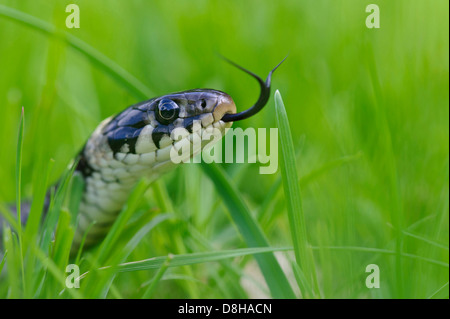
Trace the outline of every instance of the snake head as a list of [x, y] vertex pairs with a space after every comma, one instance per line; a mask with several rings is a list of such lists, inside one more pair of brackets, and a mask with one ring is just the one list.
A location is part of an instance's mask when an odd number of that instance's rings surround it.
[[227, 59], [229, 63], [249, 74], [257, 80], [262, 91], [254, 106], [237, 114], [235, 103], [229, 95], [221, 91], [210, 89], [197, 89], [169, 94], [136, 104], [130, 107], [110, 120], [101, 130], [103, 135], [107, 136], [107, 141], [113, 153], [136, 154], [142, 154], [164, 148], [178, 141], [178, 136], [185, 137], [191, 133], [190, 139], [191, 143], [195, 137], [191, 135], [207, 128], [217, 128], [223, 137], [226, 128], [231, 127], [232, 122], [242, 120], [252, 116], [257, 113], [266, 105], [270, 95], [271, 79], [272, 74], [286, 58], [285, 58], [270, 72], [265, 81], [255, 74]]
[[106, 136], [109, 146], [114, 153], [122, 153], [143, 154], [165, 148], [177, 141], [175, 134], [189, 135], [199, 133], [198, 130], [213, 127], [219, 129], [223, 134], [225, 129], [231, 126], [230, 122], [225, 123], [222, 119], [225, 114], [232, 114], [236, 112], [235, 103], [229, 95], [221, 91], [209, 89], [196, 89], [166, 95], [133, 105], [110, 120], [108, 124], [104, 126], [101, 133]]
[[156, 127], [165, 125], [171, 131], [176, 128], [184, 128], [192, 133], [194, 123], [199, 122], [203, 128], [213, 125], [217, 128], [230, 127], [231, 123], [226, 125], [222, 120], [225, 114], [232, 114], [236, 113], [236, 107], [232, 98], [227, 94], [221, 91], [210, 89], [196, 89], [170, 94], [154, 99], [151, 106], [149, 106], [148, 110], [152, 125]]
[[[146, 168], [169, 164], [171, 150], [192, 143], [193, 149], [189, 157], [199, 153], [209, 141], [203, 139], [204, 133], [213, 134], [216, 140], [224, 136], [226, 128], [231, 127], [232, 122], [242, 120], [252, 116], [260, 111], [267, 104], [270, 94], [271, 75], [284, 60], [271, 71], [265, 81], [253, 73], [228, 60], [227, 61], [249, 74], [257, 80], [262, 91], [256, 103], [250, 108], [236, 114], [236, 106], [232, 98], [227, 94], [221, 91], [210, 89], [197, 89], [163, 95], [131, 106], [117, 115], [102, 122], [88, 141], [83, 151], [85, 159], [91, 159], [85, 166], [89, 168], [86, 174], [99, 170], [103, 167], [121, 168], [123, 163], [127, 166], [127, 170], [132, 170], [139, 174]], [[197, 143], [200, 138], [202, 143]]]

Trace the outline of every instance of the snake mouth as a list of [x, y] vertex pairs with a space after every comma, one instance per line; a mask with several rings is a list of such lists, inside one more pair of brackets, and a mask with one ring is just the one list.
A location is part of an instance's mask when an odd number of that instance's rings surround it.
[[[223, 117], [227, 114], [235, 114], [236, 112], [236, 106], [232, 98], [228, 94], [224, 93], [219, 96], [215, 107], [213, 111], [214, 122], [217, 122], [223, 119]], [[230, 125], [231, 127], [231, 122]]]

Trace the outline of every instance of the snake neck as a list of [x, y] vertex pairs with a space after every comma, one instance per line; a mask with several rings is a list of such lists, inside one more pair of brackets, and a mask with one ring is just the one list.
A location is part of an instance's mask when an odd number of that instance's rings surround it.
[[[183, 149], [186, 145], [189, 150], [187, 158], [191, 158], [199, 153], [205, 145], [202, 139], [203, 134], [215, 132], [217, 140], [225, 134], [225, 129], [232, 125], [221, 121], [215, 122], [212, 114], [203, 114], [198, 117], [198, 125], [191, 125], [188, 130], [183, 127], [169, 131], [161, 135], [161, 131], [149, 125], [143, 128], [135, 142], [134, 152], [130, 151], [131, 147], [126, 143], [121, 146], [120, 150], [115, 150], [108, 141], [108, 129], [117, 118], [108, 118], [100, 124], [91, 136], [80, 153], [76, 173], [81, 174], [85, 182], [85, 187], [79, 208], [78, 217], [78, 225], [76, 230], [72, 247], [72, 253], [76, 252], [85, 236], [85, 247], [93, 245], [103, 239], [113, 224], [126, 201], [132, 189], [139, 179], [145, 178], [151, 182], [179, 165], [171, 159], [171, 151]], [[185, 133], [178, 136], [173, 132], [180, 132], [180, 128]]]
[[107, 143], [107, 137], [102, 133], [106, 125], [110, 123], [110, 118], [102, 122], [93, 133], [80, 153], [78, 164], [74, 172], [83, 176], [85, 184], [83, 193], [78, 212], [78, 225], [76, 229], [72, 246], [72, 253], [78, 250], [84, 236], [85, 238], [84, 247], [92, 246], [103, 239], [111, 227], [125, 203], [132, 189], [139, 179], [144, 178], [153, 181], [165, 172], [173, 168], [175, 165], [166, 154], [171, 148], [167, 146], [142, 154], [114, 152]]

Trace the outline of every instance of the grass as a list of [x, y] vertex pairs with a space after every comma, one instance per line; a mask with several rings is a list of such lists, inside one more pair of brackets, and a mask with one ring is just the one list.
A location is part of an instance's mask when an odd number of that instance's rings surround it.
[[302, 293], [309, 298], [320, 295], [313, 257], [308, 243], [306, 222], [304, 216], [302, 201], [296, 164], [296, 159], [294, 147], [290, 129], [289, 121], [280, 92], [277, 90], [275, 94], [275, 100], [277, 120], [277, 126], [279, 127], [280, 145], [282, 158], [281, 163], [281, 172], [284, 192], [286, 196], [287, 209], [290, 228], [294, 248], [296, 263], [295, 267], [297, 276]]
[[[202, 164], [205, 172], [213, 182], [218, 192], [221, 196], [230, 213], [232, 219], [248, 246], [253, 247], [269, 245], [265, 236], [257, 223], [251, 214], [243, 200], [240, 196], [238, 192], [228, 180], [224, 172], [217, 165], [213, 164]], [[274, 298], [294, 298], [295, 296], [280, 266], [273, 256], [269, 255], [255, 256], [255, 257], [269, 287], [271, 294]]]
[[[78, 1], [82, 16], [80, 30], [65, 29], [65, 4], [61, 1], [46, 2], [1, 0], [0, 9], [0, 100], [3, 118], [0, 128], [0, 204], [1, 215], [7, 214], [7, 204], [21, 198], [33, 199], [29, 222], [23, 229], [9, 217], [13, 230], [5, 229], [0, 264], [0, 298], [244, 298], [256, 296], [323, 298], [448, 298], [449, 227], [448, 184], [448, 116], [448, 1], [379, 1], [382, 21], [380, 30], [365, 29], [365, 6], [356, 0], [328, 1], [237, 2], [192, 1], [174, 6], [162, 1], [143, 4], [139, 1], [110, 5], [105, 2]], [[215, 50], [262, 76], [289, 51], [289, 57], [274, 76], [273, 85], [283, 93], [254, 118], [233, 125], [244, 127], [279, 127], [280, 169], [275, 175], [258, 175], [258, 164], [183, 165], [151, 185], [140, 181], [104, 244], [71, 260], [66, 252], [75, 226], [78, 181], [71, 179], [70, 162], [100, 120], [135, 102], [169, 92], [201, 87], [217, 88], [232, 95], [240, 111], [256, 100], [256, 84], [217, 58]], [[79, 289], [65, 289], [66, 265], [74, 261], [81, 266], [81, 274], [88, 272]], [[52, 195], [51, 208], [43, 226], [39, 227], [46, 190], [64, 174], [65, 186]], [[367, 264], [378, 263], [381, 274], [381, 289], [369, 289], [364, 286]]]

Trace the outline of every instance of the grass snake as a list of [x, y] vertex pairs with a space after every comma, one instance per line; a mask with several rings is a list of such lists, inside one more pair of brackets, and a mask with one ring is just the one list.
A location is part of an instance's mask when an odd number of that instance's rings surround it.
[[[237, 113], [234, 101], [227, 93], [212, 89], [197, 89], [163, 95], [130, 106], [121, 112], [102, 121], [91, 135], [77, 157], [78, 163], [73, 174], [79, 174], [84, 181], [85, 186], [79, 207], [78, 222], [71, 249], [73, 253], [77, 251], [84, 236], [85, 240], [84, 246], [89, 247], [101, 241], [113, 224], [137, 181], [144, 176], [151, 180], [155, 180], [178, 165], [171, 158], [170, 149], [180, 150], [188, 145], [191, 150], [187, 157], [191, 157], [199, 154], [205, 145], [201, 138], [203, 133], [213, 131], [218, 139], [224, 136], [226, 128], [231, 127], [233, 122], [245, 119], [259, 112], [266, 104], [269, 98], [272, 74], [284, 60], [279, 63], [268, 75], [265, 81], [255, 74], [226, 59], [230, 63], [249, 74], [258, 81], [261, 91], [257, 102], [247, 110]], [[24, 203], [22, 210], [22, 223], [26, 222], [30, 204]], [[0, 235], [3, 228], [1, 215], [0, 217]], [[47, 195], [45, 211], [48, 209], [49, 197]]]

